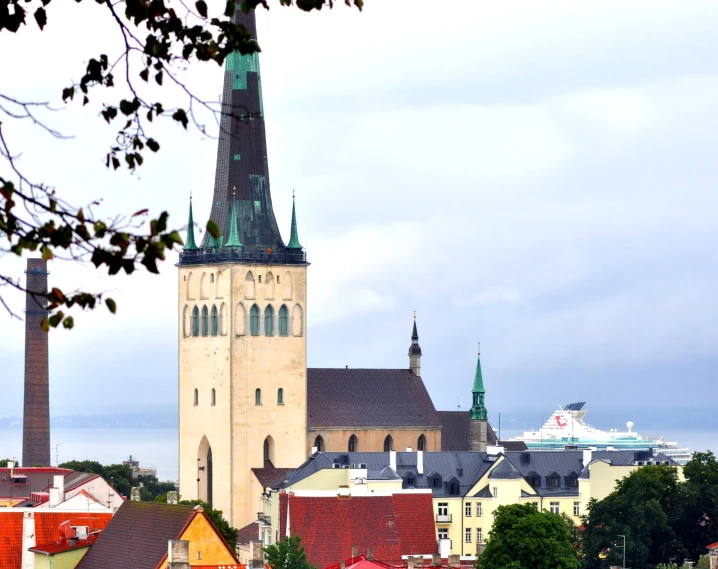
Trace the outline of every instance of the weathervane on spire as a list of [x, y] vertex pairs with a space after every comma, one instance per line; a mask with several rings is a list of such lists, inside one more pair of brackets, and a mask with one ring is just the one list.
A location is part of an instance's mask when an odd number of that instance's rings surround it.
[[416, 319], [416, 309], [414, 309], [413, 312], [413, 318]]
[[480, 346], [481, 342], [479, 340], [478, 345], [478, 350], [477, 354], [480, 355], [481, 351], [480, 350]]

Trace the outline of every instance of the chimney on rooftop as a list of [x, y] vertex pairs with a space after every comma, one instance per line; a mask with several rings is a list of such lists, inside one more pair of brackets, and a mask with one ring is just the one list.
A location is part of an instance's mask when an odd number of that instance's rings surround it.
[[460, 556], [457, 554], [452, 554], [448, 556], [448, 567], [451, 569], [456, 569], [460, 567]]
[[65, 501], [64, 488], [64, 475], [60, 474], [55, 474], [53, 477], [53, 486], [49, 488], [49, 507], [55, 507]]
[[373, 548], [367, 548], [366, 557], [369, 561], [373, 561], [374, 555]]
[[189, 540], [168, 540], [168, 569], [190, 569], [189, 558]]
[[359, 550], [357, 546], [353, 546], [351, 549], [351, 557], [354, 558], [358, 557], [359, 555]]
[[442, 566], [442, 562], [441, 555], [437, 553], [433, 554], [432, 555], [432, 566], [436, 567], [440, 567]]
[[140, 491], [140, 487], [132, 487], [131, 489], [131, 493], [130, 500], [133, 501], [141, 501]]
[[411, 556], [411, 555], [407, 557], [407, 569], [423, 569], [424, 561], [423, 556]]
[[419, 475], [423, 475], [424, 471], [424, 459], [423, 454], [425, 453], [421, 450], [417, 451], [417, 471]]
[[396, 471], [397, 467], [397, 458], [396, 451], [392, 450], [389, 451], [390, 457], [390, 468], [395, 471]]
[[176, 491], [171, 491], [167, 492], [167, 503], [170, 504], [176, 505], [178, 502], [178, 492]]
[[257, 540], [251, 540], [249, 546], [250, 544], [250, 563], [248, 569], [251, 568], [253, 569], [264, 568], [264, 542]]

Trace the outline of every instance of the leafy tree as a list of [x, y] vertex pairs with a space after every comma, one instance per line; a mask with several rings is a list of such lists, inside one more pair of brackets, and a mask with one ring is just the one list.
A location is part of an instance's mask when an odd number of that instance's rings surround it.
[[14, 465], [15, 461], [12, 459], [7, 458], [5, 459], [1, 459], [0, 462], [0, 467], [6, 468], [10, 466]]
[[712, 452], [694, 452], [692, 459], [684, 466], [683, 471], [686, 480], [681, 486], [679, 498], [682, 505], [681, 517], [678, 521], [680, 535], [683, 543], [691, 558], [695, 559], [705, 551], [705, 546], [718, 540], [718, 461]]
[[485, 550], [478, 560], [478, 569], [578, 569], [579, 562], [571, 541], [572, 537], [566, 523], [559, 515], [544, 511], [540, 511], [531, 504], [515, 504], [498, 507], [496, 520], [493, 525]]
[[209, 503], [199, 500], [183, 500], [178, 503], [185, 505], [197, 506], [198, 505], [202, 507], [224, 538], [231, 548], [235, 551], [237, 543], [237, 537], [238, 529], [231, 526], [229, 522], [223, 517], [223, 512], [220, 510], [213, 509]]
[[[220, 105], [199, 99], [179, 80], [178, 71], [192, 64], [212, 62], [220, 66], [232, 51], [249, 54], [259, 51], [259, 46], [242, 24], [234, 24], [233, 17], [238, 8], [246, 12], [260, 5], [269, 8], [267, 0], [226, 0], [222, 13], [210, 14], [206, 0], [167, 5], [165, 0], [97, 0], [93, 2], [77, 0], [88, 13], [74, 18], [88, 26], [101, 26], [106, 20], [115, 28], [121, 48], [115, 53], [90, 53], [79, 81], [70, 81], [57, 91], [64, 104], [80, 103], [118, 129], [115, 141], [105, 153], [105, 165], [114, 171], [123, 166], [134, 172], [143, 164], [147, 155], [160, 151], [160, 144], [151, 134], [156, 121], [171, 120], [186, 130], [190, 122], [203, 134], [206, 127], [198, 121], [197, 112], [210, 112], [219, 125]], [[111, 276], [123, 271], [129, 275], [141, 264], [151, 273], [158, 273], [157, 263], [165, 259], [166, 252], [183, 243], [177, 230], [169, 228], [167, 211], [143, 224], [147, 210], [101, 218], [94, 212], [99, 200], [78, 208], [64, 200], [53, 187], [23, 169], [20, 159], [22, 152], [8, 138], [3, 121], [21, 121], [47, 135], [61, 139], [64, 135], [45, 122], [44, 112], [55, 110], [55, 102], [22, 100], [9, 93], [0, 93], [0, 255], [39, 251], [44, 259], [61, 258], [90, 261], [98, 268], [105, 267]], [[47, 0], [0, 0], [0, 34], [26, 34], [28, 26], [37, 26], [41, 31], [51, 24], [58, 11], [67, 8], [67, 3]], [[48, 302], [50, 314], [43, 322], [43, 329], [60, 325], [72, 329], [74, 320], [62, 310], [75, 306], [93, 310], [103, 299], [110, 312], [116, 312], [115, 301], [82, 289], [68, 294], [54, 287], [39, 300]], [[156, 96], [158, 87], [166, 95], [169, 88], [186, 96], [186, 106], [169, 107], [166, 98]], [[305, 12], [333, 5], [333, 0], [297, 0], [296, 6]], [[20, 277], [0, 271], [0, 284], [26, 291]], [[219, 234], [219, 226], [210, 220], [206, 229], [216, 238]], [[237, 111], [230, 109], [226, 114], [234, 120], [241, 120]], [[362, 0], [343, 0], [348, 5], [362, 6]], [[291, 6], [294, 0], [277, 0], [280, 6]], [[13, 317], [14, 312], [0, 295], [0, 301]], [[5, 77], [4, 87], [13, 83], [12, 79]]]
[[264, 551], [267, 564], [273, 569], [317, 569], [308, 562], [304, 548], [301, 544], [301, 538], [297, 535], [292, 535], [274, 544], [268, 546]]
[[626, 545], [626, 565], [636, 567], [654, 567], [660, 563], [668, 563], [683, 559], [686, 555], [682, 542], [673, 525], [681, 516], [680, 490], [676, 468], [662, 465], [658, 466], [646, 466], [636, 470], [618, 482], [615, 491], [601, 501], [592, 500], [589, 504], [589, 513], [585, 520], [585, 529], [583, 537], [583, 548], [586, 558], [586, 565], [589, 569], [621, 564], [623, 555], [623, 541], [618, 535], [625, 535]]

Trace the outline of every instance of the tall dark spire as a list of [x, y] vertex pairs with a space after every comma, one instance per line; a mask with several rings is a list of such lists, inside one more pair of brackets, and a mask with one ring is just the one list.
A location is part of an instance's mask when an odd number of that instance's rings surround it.
[[[219, 225], [223, 237], [229, 235], [234, 210], [239, 233], [239, 239], [246, 248], [278, 253], [285, 248], [273, 211], [270, 190], [264, 115], [258, 54], [245, 55], [235, 52], [226, 58], [222, 104], [222, 115], [218, 149], [215, 185], [210, 218]], [[237, 9], [234, 22], [243, 24], [256, 40], [256, 24], [254, 10], [247, 14]], [[214, 246], [208, 231], [202, 241], [202, 248]], [[233, 205], [233, 190], [236, 186], [236, 209]]]
[[192, 197], [190, 196], [189, 216], [187, 230], [187, 238], [183, 250], [196, 250], [197, 246], [195, 241], [194, 230], [193, 212], [192, 203]]
[[420, 362], [422, 354], [418, 341], [419, 340], [416, 322], [416, 311], [414, 311], [414, 316], [413, 329], [411, 337], [412, 341], [408, 351], [410, 367], [410, 369], [414, 375], [419, 376], [421, 375], [420, 366]]
[[291, 223], [290, 236], [290, 240], [286, 248], [293, 249], [303, 249], [298, 239], [298, 235], [296, 218], [295, 205], [295, 198], [293, 192], [293, 202]]
[[475, 420], [479, 419], [483, 420], [487, 419], [487, 411], [484, 403], [485, 391], [481, 369], [480, 352], [477, 355], [477, 362], [473, 387], [472, 392], [472, 406], [470, 414], [470, 418]]

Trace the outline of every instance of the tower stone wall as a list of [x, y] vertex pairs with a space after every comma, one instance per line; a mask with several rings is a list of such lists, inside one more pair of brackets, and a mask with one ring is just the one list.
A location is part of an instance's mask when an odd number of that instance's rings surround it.
[[[234, 527], [242, 527], [254, 521], [261, 508], [261, 491], [251, 469], [265, 467], [265, 449], [274, 467], [296, 467], [306, 459], [306, 265], [263, 265], [251, 263], [179, 266], [179, 424], [180, 492], [183, 498], [211, 499], [213, 506], [223, 511]], [[286, 336], [280, 335], [280, 311], [284, 305], [287, 309]], [[217, 335], [213, 335], [212, 307], [217, 309]], [[201, 314], [206, 306], [209, 319], [206, 336]], [[199, 334], [194, 336], [195, 329], [195, 306], [199, 315]], [[271, 305], [274, 319], [265, 319], [265, 309]], [[252, 322], [252, 308], [256, 305], [260, 317]], [[268, 336], [267, 322], [273, 326]], [[208, 458], [211, 449], [211, 466]]]
[[41, 323], [47, 314], [45, 297], [37, 297], [30, 293], [43, 294], [47, 292], [48, 283], [47, 262], [42, 259], [27, 259], [26, 298], [25, 321], [25, 363], [24, 386], [23, 437], [22, 466], [50, 466], [49, 373], [49, 356], [48, 333], [42, 330]]
[[487, 420], [470, 420], [470, 441], [469, 450], [473, 452], [486, 452], [487, 448], [488, 433]]

